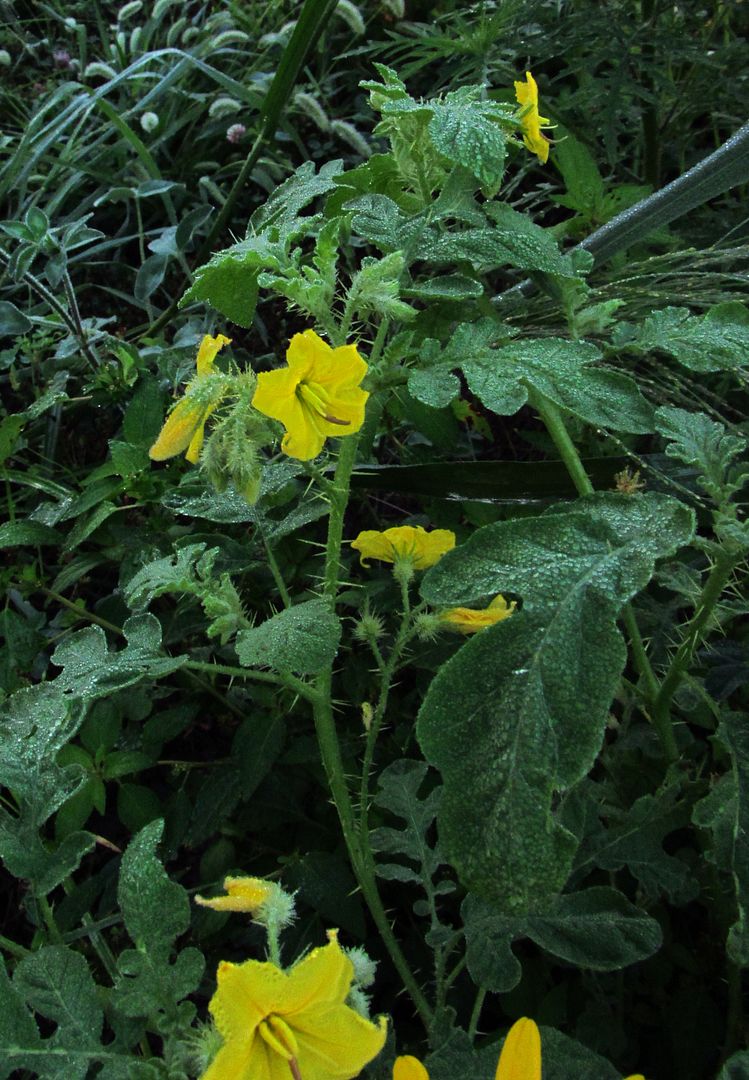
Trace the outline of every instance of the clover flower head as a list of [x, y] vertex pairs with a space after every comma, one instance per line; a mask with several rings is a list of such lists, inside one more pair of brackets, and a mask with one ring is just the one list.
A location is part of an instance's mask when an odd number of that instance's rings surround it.
[[140, 116], [140, 125], [143, 131], [149, 134], [153, 132], [158, 128], [160, 120], [158, 114], [152, 111], [147, 111]]
[[286, 355], [287, 367], [258, 375], [257, 386], [252, 403], [259, 412], [281, 422], [286, 430], [281, 446], [283, 453], [299, 460], [310, 460], [319, 454], [327, 438], [351, 435], [361, 429], [368, 393], [359, 385], [369, 369], [353, 344], [332, 348], [311, 329], [292, 337]]
[[220, 962], [217, 974], [218, 987], [208, 1006], [224, 1042], [200, 1080], [290, 1080], [293, 1075], [309, 1080], [351, 1080], [381, 1051], [386, 1035], [385, 1019], [373, 1024], [345, 1003], [352, 984], [353, 968], [337, 941], [336, 931], [330, 931], [327, 945], [312, 951], [286, 972], [270, 962], [250, 960], [240, 964]]
[[245, 125], [241, 123], [234, 123], [226, 130], [226, 141], [235, 145], [240, 143], [247, 130]]
[[457, 607], [446, 610], [439, 615], [441, 622], [450, 628], [465, 635], [477, 632], [504, 620], [512, 615], [516, 607], [515, 600], [508, 604], [504, 597], [500, 593], [483, 609], [474, 609], [463, 607]]
[[535, 154], [543, 164], [547, 163], [549, 152], [549, 142], [541, 131], [541, 127], [550, 124], [549, 119], [540, 116], [538, 109], [538, 88], [535, 80], [530, 72], [526, 72], [526, 82], [518, 81], [514, 83], [516, 98], [521, 107], [520, 120], [524, 144], [529, 151]]
[[366, 567], [369, 559], [392, 563], [409, 562], [413, 570], [421, 570], [435, 565], [445, 553], [455, 546], [456, 536], [451, 530], [437, 529], [429, 532], [420, 526], [398, 526], [381, 531], [369, 530], [360, 533], [351, 543], [351, 547], [360, 553], [360, 563]]

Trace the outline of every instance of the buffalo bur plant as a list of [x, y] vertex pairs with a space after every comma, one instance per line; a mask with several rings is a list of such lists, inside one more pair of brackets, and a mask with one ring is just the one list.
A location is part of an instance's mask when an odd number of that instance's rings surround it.
[[[270, 188], [227, 246], [160, 241], [159, 288], [174, 285], [173, 304], [119, 335], [76, 296], [74, 251], [103, 237], [84, 218], [54, 226], [39, 208], [5, 225], [3, 328], [18, 344], [4, 355], [13, 402], [0, 428], [8, 516], [0, 540], [20, 557], [7, 577], [0, 728], [0, 856], [10, 885], [0, 964], [0, 1076], [231, 1080], [579, 1080], [749, 1077], [742, 974], [749, 963], [749, 725], [745, 705], [746, 426], [742, 419], [749, 324], [739, 288], [711, 305], [638, 304], [597, 275], [595, 242], [570, 247], [569, 211], [586, 227], [579, 180], [597, 168], [582, 143], [554, 122], [555, 104], [520, 60], [513, 88], [465, 83], [422, 97], [391, 67], [376, 62], [361, 84], [371, 119], [365, 160], [310, 156]], [[102, 452], [83, 476], [59, 464], [59, 427], [93, 402], [119, 419], [82, 427]], [[545, 184], [559, 152], [566, 191], [533, 216], [511, 192], [538, 170]], [[228, 219], [262, 153], [267, 116], [223, 208]], [[742, 141], [710, 190], [719, 194], [738, 182]], [[286, 67], [302, 68], [301, 36], [281, 27]], [[307, 2], [299, 23], [318, 34], [332, 15]], [[335, 16], [359, 34], [358, 7], [340, 3]], [[386, 27], [404, 13], [382, 4]]]

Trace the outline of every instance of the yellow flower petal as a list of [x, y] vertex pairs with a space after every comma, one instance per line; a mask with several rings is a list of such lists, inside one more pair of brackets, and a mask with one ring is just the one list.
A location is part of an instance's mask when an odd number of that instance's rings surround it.
[[201, 1080], [291, 1080], [289, 1057], [293, 1055], [300, 1075], [306, 1080], [351, 1080], [382, 1049], [386, 1034], [385, 1023], [373, 1024], [343, 1003], [351, 988], [353, 966], [339, 946], [335, 933], [330, 933], [328, 945], [312, 952], [287, 973], [270, 963], [250, 960], [242, 964], [220, 963], [217, 976], [218, 988], [208, 1007], [224, 1042]]
[[503, 596], [499, 593], [485, 609], [473, 609], [462, 607], [452, 608], [440, 614], [440, 620], [453, 629], [464, 634], [470, 634], [486, 628], [506, 619], [512, 615], [516, 607], [516, 601], [511, 602], [509, 606]]
[[347, 1006], [342, 1004], [312, 1006], [291, 1019], [299, 1044], [299, 1070], [304, 1080], [347, 1080], [358, 1075], [364, 1065], [378, 1054], [384, 1045], [387, 1030], [384, 1018], [377, 1025], [366, 1019]]
[[406, 1055], [396, 1058], [393, 1068], [393, 1080], [429, 1080], [429, 1075], [426, 1069], [420, 1061], [414, 1057]]
[[209, 899], [197, 895], [193, 898], [197, 904], [220, 911], [246, 912], [254, 915], [267, 900], [273, 889], [272, 884], [255, 877], [227, 877], [224, 882], [224, 889], [228, 895]]
[[265, 1017], [276, 1011], [285, 991], [288, 976], [272, 963], [249, 960], [239, 964], [222, 961], [217, 969], [217, 990], [209, 1004], [209, 1009], [214, 1018], [216, 1026], [226, 1043], [245, 1043], [253, 1039], [256, 1027]]
[[534, 78], [530, 72], [526, 72], [526, 83], [517, 80], [514, 84], [517, 101], [523, 109], [520, 116], [524, 144], [531, 152], [536, 154], [540, 161], [545, 164], [548, 160], [549, 148], [549, 142], [541, 132], [541, 125], [549, 125], [549, 119], [539, 115], [538, 108], [538, 88]]
[[156, 440], [149, 450], [149, 457], [156, 461], [162, 461], [177, 455], [188, 448], [204, 421], [204, 410], [198, 403], [182, 397], [176, 404], [168, 416]]
[[367, 560], [372, 559], [393, 563], [397, 559], [410, 559], [415, 570], [425, 569], [436, 564], [444, 554], [455, 546], [455, 535], [452, 531], [439, 529], [428, 532], [420, 526], [400, 526], [381, 531], [369, 530], [361, 532], [351, 544], [352, 548], [360, 553], [360, 563], [367, 567]]
[[541, 1043], [539, 1030], [533, 1019], [521, 1018], [509, 1030], [499, 1059], [495, 1080], [541, 1080]]
[[204, 376], [212, 372], [214, 362], [218, 352], [226, 345], [231, 343], [232, 339], [220, 334], [215, 337], [208, 335], [204, 336], [199, 347], [196, 361], [197, 373], [199, 377]]
[[359, 386], [367, 370], [367, 365], [353, 345], [333, 349], [311, 329], [291, 338], [287, 353], [287, 368], [260, 374], [252, 403], [258, 411], [281, 422], [286, 429], [281, 448], [288, 456], [307, 461], [319, 455], [327, 437], [340, 437], [355, 433], [362, 426], [368, 393]]
[[221, 401], [222, 391], [219, 385], [220, 379], [210, 380], [216, 355], [225, 344], [229, 344], [232, 340], [222, 335], [214, 337], [205, 334], [199, 347], [196, 361], [197, 375], [188, 385], [184, 396], [175, 405], [168, 416], [156, 440], [149, 450], [151, 460], [164, 461], [186, 450], [186, 459], [194, 464], [198, 461], [203, 444], [205, 422]]
[[350, 988], [353, 976], [353, 965], [341, 948], [334, 933], [329, 935], [329, 943], [325, 946], [314, 949], [299, 961], [289, 972], [289, 982], [284, 999], [284, 1011], [290, 1013], [306, 1009], [312, 1002], [322, 1002], [336, 1004], [342, 1004], [347, 996]]

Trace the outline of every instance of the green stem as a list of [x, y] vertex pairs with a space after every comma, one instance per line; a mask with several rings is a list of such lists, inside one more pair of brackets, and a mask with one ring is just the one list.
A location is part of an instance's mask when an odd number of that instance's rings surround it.
[[389, 694], [397, 664], [408, 636], [411, 613], [408, 581], [401, 580], [402, 616], [396, 638], [387, 660], [381, 669], [380, 691], [367, 735], [361, 778], [359, 815], [359, 832], [361, 837], [368, 835], [369, 783], [375, 748], [386, 710]]
[[98, 365], [97, 359], [90, 346], [86, 332], [83, 326], [73, 284], [68, 272], [64, 270], [62, 279], [71, 317], [76, 328], [76, 334], [83, 352], [91, 367], [95, 370]]
[[[71, 315], [65, 308], [37, 277], [27, 271], [23, 274], [23, 278], [27, 283], [48, 305], [54, 311], [58, 314], [73, 336], [77, 336], [77, 329]], [[5, 252], [0, 250], [0, 262], [6, 267], [10, 265], [10, 258]]]
[[654, 703], [654, 722], [671, 725], [670, 707], [672, 699], [682, 680], [694, 653], [703, 636], [703, 632], [738, 560], [737, 555], [723, 553], [717, 557], [716, 562], [708, 576], [696, 606], [694, 615], [688, 624], [683, 638], [675, 653], [668, 670], [662, 682]]
[[0, 935], [0, 949], [4, 950], [19, 959], [22, 959], [28, 955], [30, 955], [30, 950], [2, 935]]
[[268, 561], [268, 565], [285, 608], [291, 607], [291, 601], [290, 596], [273, 551], [271, 546], [263, 534], [263, 541], [265, 548]]
[[478, 989], [469, 1024], [468, 1034], [470, 1039], [473, 1041], [476, 1035], [481, 1012], [487, 992], [483, 986]]
[[[314, 719], [319, 748], [329, 787], [338, 815], [350, 861], [364, 898], [385, 946], [425, 1026], [431, 1024], [432, 1012], [408, 964], [391, 927], [377, 887], [374, 860], [367, 837], [360, 835], [356, 827], [355, 815], [347, 782], [332, 707], [332, 666], [321, 672], [315, 681]], [[344, 515], [348, 502], [350, 479], [356, 456], [358, 436], [354, 435], [343, 440], [333, 483], [323, 579], [323, 593], [333, 607], [338, 592]]]
[[536, 409], [554, 443], [578, 493], [583, 496], [594, 493], [594, 489], [570, 436], [559, 408], [539, 392], [529, 389], [528, 394], [529, 403]]
[[308, 700], [315, 701], [316, 695], [314, 687], [288, 672], [279, 674], [251, 669], [207, 662], [193, 661], [187, 661], [182, 667], [189, 670], [202, 671], [269, 683], [288, 688]]
[[55, 919], [53, 910], [47, 898], [43, 896], [38, 896], [37, 901], [38, 905], [49, 934], [50, 938], [54, 944], [63, 944], [63, 938]]

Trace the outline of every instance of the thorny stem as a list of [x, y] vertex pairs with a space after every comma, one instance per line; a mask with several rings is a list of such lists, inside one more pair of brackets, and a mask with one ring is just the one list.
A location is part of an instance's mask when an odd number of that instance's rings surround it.
[[[563, 416], [557, 406], [538, 391], [529, 390], [529, 401], [537, 411], [554, 443], [578, 493], [582, 496], [592, 494], [594, 489], [564, 422]], [[633, 660], [648, 689], [650, 700], [654, 702], [659, 691], [659, 684], [646, 653], [632, 607], [628, 603], [623, 610], [623, 620], [629, 633]], [[654, 708], [652, 720], [667, 759], [672, 762], [678, 758], [678, 752], [669, 715], [664, 722], [661, 716], [657, 716]]]
[[269, 672], [245, 668], [198, 661], [186, 661], [183, 666], [185, 669], [227, 675], [233, 677], [270, 683], [291, 689], [305, 699], [314, 702], [317, 696], [312, 686], [290, 673], [276, 674]]
[[[432, 1011], [409, 967], [391, 927], [377, 887], [374, 860], [367, 835], [359, 833], [345, 773], [332, 705], [332, 666], [328, 666], [315, 680], [314, 720], [319, 748], [329, 787], [338, 815], [351, 864], [365, 900], [385, 946], [424, 1024], [428, 1028], [432, 1018]], [[339, 455], [330, 498], [330, 512], [323, 579], [323, 593], [333, 607], [338, 592], [344, 516], [348, 501], [351, 474], [356, 457], [358, 433], [344, 439]]]
[[367, 734], [361, 781], [359, 816], [359, 831], [362, 838], [368, 834], [369, 791], [369, 782], [376, 744], [387, 706], [389, 693], [399, 658], [407, 639], [411, 616], [409, 586], [407, 581], [401, 580], [402, 613], [400, 625], [392, 648], [381, 670], [380, 691]]
[[688, 667], [714, 609], [740, 557], [732, 553], [720, 553], [706, 581], [696, 606], [694, 615], [688, 624], [683, 638], [675, 653], [668, 670], [662, 682], [654, 703], [654, 723], [671, 724], [670, 709], [671, 701]]

